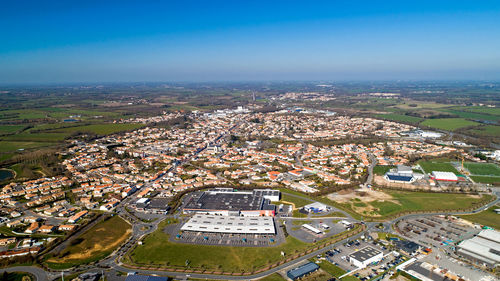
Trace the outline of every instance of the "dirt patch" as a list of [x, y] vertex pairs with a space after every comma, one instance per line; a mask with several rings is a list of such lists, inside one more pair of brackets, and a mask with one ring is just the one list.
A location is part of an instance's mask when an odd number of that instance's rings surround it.
[[100, 254], [100, 252], [104, 252], [109, 251], [115, 248], [125, 241], [133, 231], [129, 228], [122, 236], [115, 240], [111, 241], [103, 241], [103, 243], [99, 243], [95, 244], [90, 248], [88, 248], [80, 252], [70, 254], [64, 257], [60, 258], [52, 258], [48, 260], [48, 262], [57, 263], [64, 263], [73, 261], [78, 260], [83, 260], [91, 258], [96, 255]]
[[353, 199], [358, 199], [362, 202], [367, 203], [374, 201], [391, 201], [399, 204], [399, 201], [395, 200], [392, 196], [386, 193], [381, 191], [377, 191], [367, 188], [361, 188], [361, 189], [346, 191], [342, 192], [334, 193], [327, 195], [328, 199], [341, 203], [350, 203]]

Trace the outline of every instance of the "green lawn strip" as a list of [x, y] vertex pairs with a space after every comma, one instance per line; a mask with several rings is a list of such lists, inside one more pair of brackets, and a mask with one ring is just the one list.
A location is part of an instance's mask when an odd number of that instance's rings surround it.
[[313, 203], [312, 202], [306, 199], [300, 198], [294, 197], [296, 196], [291, 196], [287, 194], [282, 193], [281, 198], [282, 196], [281, 201], [289, 202], [294, 203], [296, 208], [300, 208], [311, 203]]
[[475, 122], [467, 120], [463, 118], [440, 118], [436, 119], [428, 119], [419, 124], [438, 129], [453, 131], [462, 128], [466, 127], [479, 125], [480, 123]]
[[259, 281], [284, 281], [287, 279], [285, 279], [280, 275], [278, 273], [274, 273], [270, 275], [258, 280]]
[[470, 177], [474, 182], [490, 184], [500, 185], [500, 177], [482, 176], [470, 176]]
[[71, 135], [68, 133], [32, 133], [24, 132], [22, 133], [8, 136], [1, 138], [4, 140], [8, 141], [41, 142], [58, 142], [62, 141]]
[[495, 229], [500, 230], [500, 214], [498, 214], [493, 210], [498, 209], [500, 209], [500, 206], [493, 206], [488, 209], [479, 213], [475, 214], [467, 215], [461, 215], [460, 217], [466, 220], [484, 225], [495, 228]]

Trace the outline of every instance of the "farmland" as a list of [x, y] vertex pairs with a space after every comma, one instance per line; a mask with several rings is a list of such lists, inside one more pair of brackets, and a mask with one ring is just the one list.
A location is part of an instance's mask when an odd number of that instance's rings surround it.
[[428, 119], [422, 122], [421, 125], [427, 126], [432, 128], [451, 131], [454, 131], [458, 129], [467, 127], [471, 126], [475, 126], [479, 125], [479, 123], [467, 120], [463, 118], [440, 118], [436, 119]]

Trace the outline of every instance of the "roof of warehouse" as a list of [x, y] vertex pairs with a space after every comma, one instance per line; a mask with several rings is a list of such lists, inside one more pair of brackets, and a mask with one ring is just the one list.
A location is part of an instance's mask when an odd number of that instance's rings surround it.
[[128, 275], [125, 280], [126, 281], [168, 281], [168, 278], [166, 277], [153, 276], [143, 275], [139, 275], [136, 274], [132, 275]]
[[293, 269], [287, 272], [287, 274], [290, 278], [294, 279], [302, 276], [309, 273], [314, 271], [318, 269], [320, 267], [316, 264], [311, 262], [308, 263]]
[[198, 214], [195, 215], [181, 227], [181, 230], [186, 231], [211, 232], [222, 233], [238, 233], [271, 234], [275, 234], [274, 221], [272, 217], [249, 217], [227, 216], [220, 216], [212, 215]]
[[370, 246], [367, 246], [349, 255], [350, 258], [353, 258], [361, 262], [363, 262], [373, 257], [382, 253], [383, 252]]
[[387, 173], [386, 175], [388, 179], [398, 181], [408, 181], [408, 182], [412, 180], [413, 178], [413, 176], [409, 176], [406, 174], [391, 173]]

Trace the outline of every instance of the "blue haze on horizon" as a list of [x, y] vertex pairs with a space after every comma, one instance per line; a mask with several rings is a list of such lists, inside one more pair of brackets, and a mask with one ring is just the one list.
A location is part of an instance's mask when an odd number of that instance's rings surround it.
[[92, 1], [20, 1], [2, 2], [0, 21], [0, 83], [25, 83], [164, 81], [319, 80], [466, 79], [500, 80], [500, 1]]

